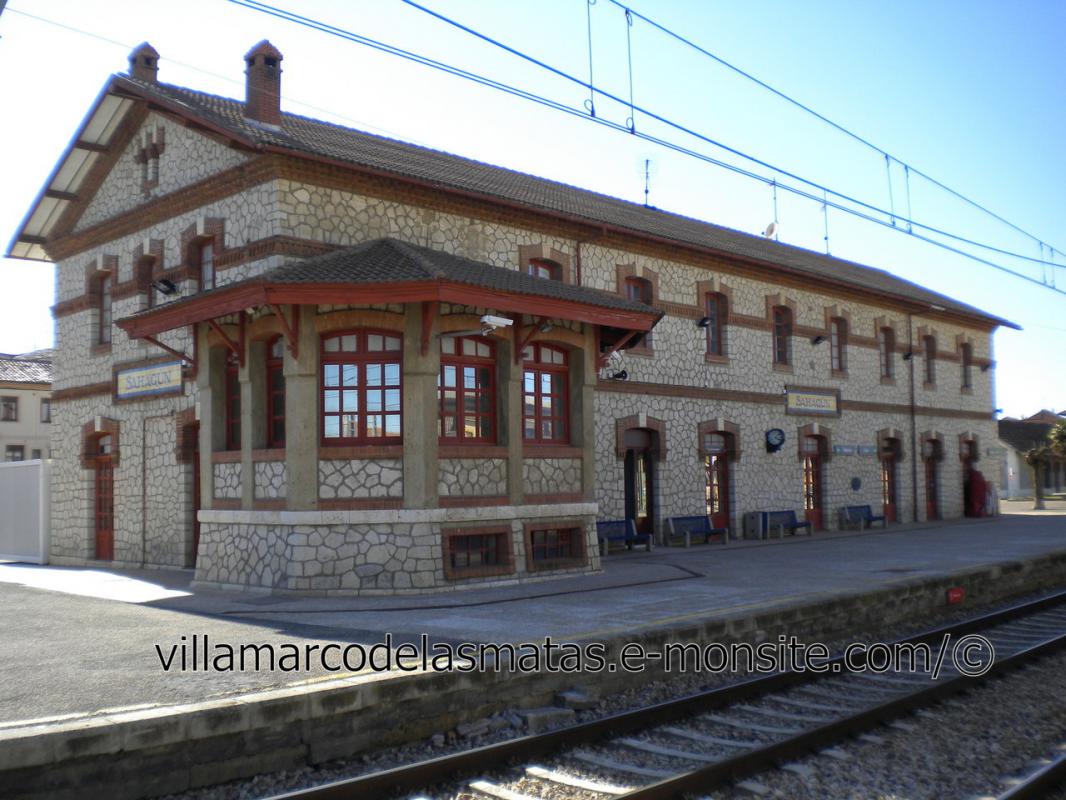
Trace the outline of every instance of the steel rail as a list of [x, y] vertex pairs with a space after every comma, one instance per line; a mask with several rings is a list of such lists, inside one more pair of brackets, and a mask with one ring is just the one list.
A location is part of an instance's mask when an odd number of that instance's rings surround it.
[[[357, 800], [370, 797], [386, 797], [392, 793], [417, 790], [470, 775], [496, 769], [518, 760], [528, 761], [567, 748], [617, 736], [674, 721], [802, 684], [815, 683], [822, 678], [846, 675], [831, 668], [824, 672], [780, 672], [758, 676], [675, 699], [543, 733], [487, 745], [383, 771], [327, 783], [274, 796], [269, 800]], [[887, 644], [919, 643], [990, 627], [1066, 604], [1066, 590], [1057, 593], [897, 639]], [[791, 739], [757, 751], [752, 751], [701, 770], [646, 787], [626, 796], [635, 798], [674, 797], [689, 789], [667, 794], [639, 794], [657, 787], [664, 789], [673, 781], [720, 768], [720, 764], [730, 764], [734, 775], [745, 769], [748, 758], [787, 744]], [[843, 656], [839, 654], [825, 663], [830, 666], [843, 663]], [[854, 666], [861, 666], [864, 659], [861, 653], [852, 658]], [[903, 703], [915, 695], [909, 695], [885, 706]], [[843, 725], [843, 720], [822, 728]], [[1013, 656], [1001, 663], [1015, 663]]]
[[1047, 797], [1049, 792], [1054, 789], [1063, 787], [1066, 783], [1066, 752], [1050, 763], [1021, 780], [1016, 784], [997, 796], [996, 800], [1036, 800]]

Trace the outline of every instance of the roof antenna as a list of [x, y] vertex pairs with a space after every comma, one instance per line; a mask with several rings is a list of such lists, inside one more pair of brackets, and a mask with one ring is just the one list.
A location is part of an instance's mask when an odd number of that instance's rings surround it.
[[650, 159], [645, 159], [644, 170], [645, 185], [644, 190], [645, 200], [644, 204], [646, 208], [649, 207], [649, 171]]

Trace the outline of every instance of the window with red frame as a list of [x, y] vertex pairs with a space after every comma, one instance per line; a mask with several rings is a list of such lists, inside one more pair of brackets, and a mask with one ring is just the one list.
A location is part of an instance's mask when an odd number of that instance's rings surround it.
[[791, 361], [792, 313], [787, 306], [775, 306], [772, 311], [773, 329], [773, 361], [774, 365], [789, 366]]
[[483, 534], [458, 535], [450, 538], [450, 565], [452, 569], [459, 570], [502, 565], [506, 558], [506, 534], [497, 532]]
[[105, 275], [100, 278], [99, 287], [99, 297], [98, 334], [97, 339], [100, 344], [109, 344], [112, 339], [112, 275]]
[[439, 424], [440, 441], [454, 443], [471, 442], [490, 443], [495, 441], [495, 367], [495, 344], [481, 337], [442, 337], [440, 341], [441, 365], [438, 381], [438, 393], [440, 409]]
[[568, 360], [566, 351], [554, 346], [542, 344], [532, 344], [524, 349], [523, 400], [523, 437], [525, 441], [536, 443], [561, 443], [568, 441]]
[[402, 336], [389, 332], [358, 330], [323, 336], [321, 350], [321, 394], [322, 442], [326, 445], [378, 444], [397, 443], [402, 440]]
[[879, 329], [878, 336], [880, 359], [880, 365], [881, 377], [885, 379], [894, 379], [895, 343], [895, 333], [893, 329], [889, 327], [883, 327]]
[[225, 367], [225, 450], [239, 450], [241, 446], [241, 393], [239, 377], [239, 363], [236, 355], [231, 350], [227, 355]]
[[527, 265], [527, 274], [536, 277], [551, 280], [562, 280], [562, 272], [561, 265], [553, 261], [545, 259], [531, 259]]
[[831, 318], [830, 323], [830, 341], [831, 371], [838, 373], [847, 372], [847, 320], [843, 318]]
[[972, 345], [964, 342], [961, 346], [961, 389], [968, 389], [972, 388], [972, 372], [973, 350]]
[[724, 332], [728, 309], [726, 297], [719, 293], [710, 293], [706, 295], [705, 305], [707, 341], [707, 355], [724, 356], [725, 352]]
[[200, 286], [201, 290], [214, 289], [216, 284], [216, 277], [214, 261], [214, 249], [213, 242], [204, 242], [199, 246], [198, 255], [200, 271]]
[[926, 384], [935, 384], [936, 380], [935, 362], [936, 360], [936, 339], [932, 336], [924, 336], [923, 343], [925, 366], [925, 373], [924, 380]]
[[533, 563], [581, 559], [583, 555], [581, 536], [582, 532], [580, 528], [552, 528], [541, 530], [532, 530], [529, 534], [529, 550]]
[[285, 444], [285, 381], [283, 369], [284, 338], [279, 336], [268, 341], [266, 347], [265, 367], [267, 444], [267, 448], [283, 448]]

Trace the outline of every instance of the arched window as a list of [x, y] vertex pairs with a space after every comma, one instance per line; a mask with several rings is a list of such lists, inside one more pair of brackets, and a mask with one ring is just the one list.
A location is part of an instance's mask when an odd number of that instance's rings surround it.
[[847, 373], [847, 346], [848, 324], [846, 318], [836, 317], [830, 320], [830, 340], [831, 370], [835, 373]]
[[440, 339], [441, 366], [438, 382], [438, 394], [440, 407], [439, 434], [441, 442], [456, 443], [470, 442], [489, 443], [495, 442], [496, 420], [495, 389], [495, 344], [484, 337], [444, 337]]
[[239, 361], [235, 353], [228, 351], [225, 366], [225, 450], [239, 450], [241, 446], [241, 393], [239, 377]]
[[963, 343], [960, 348], [961, 354], [961, 389], [972, 389], [972, 372], [973, 350], [971, 343]]
[[523, 439], [532, 443], [565, 443], [568, 439], [568, 360], [566, 351], [554, 346], [542, 344], [531, 344], [524, 349], [523, 398]]
[[109, 273], [101, 277], [99, 281], [99, 306], [97, 340], [99, 344], [110, 344], [112, 339], [112, 277]]
[[773, 361], [775, 365], [787, 366], [791, 364], [792, 311], [786, 306], [775, 306], [772, 311], [773, 339]]
[[280, 335], [267, 342], [265, 353], [266, 421], [266, 440], [268, 448], [285, 448], [285, 381], [283, 368], [284, 340]]
[[198, 248], [198, 262], [200, 274], [200, 290], [214, 289], [216, 285], [216, 277], [214, 259], [214, 247], [213, 242], [209, 241], [200, 244]]
[[890, 327], [881, 327], [878, 332], [878, 339], [880, 359], [880, 373], [882, 378], [890, 380], [894, 378], [895, 364], [895, 331]]
[[399, 334], [377, 331], [357, 330], [323, 336], [321, 351], [321, 389], [322, 443], [328, 445], [377, 444], [400, 443], [402, 434], [402, 338]]
[[644, 278], [636, 277], [629, 277], [625, 279], [625, 294], [627, 299], [651, 305], [654, 299], [652, 285], [650, 281]]
[[936, 355], [937, 347], [935, 337], [928, 335], [923, 338], [923, 345], [925, 365], [925, 373], [924, 380], [925, 384], [931, 386], [936, 384]]
[[705, 300], [705, 317], [700, 324], [706, 323], [707, 339], [707, 354], [714, 356], [725, 356], [725, 327], [728, 314], [728, 301], [724, 294], [716, 293], [707, 293]]
[[551, 280], [562, 280], [562, 270], [561, 265], [554, 261], [547, 259], [534, 258], [529, 260], [527, 264], [527, 274], [539, 278]]

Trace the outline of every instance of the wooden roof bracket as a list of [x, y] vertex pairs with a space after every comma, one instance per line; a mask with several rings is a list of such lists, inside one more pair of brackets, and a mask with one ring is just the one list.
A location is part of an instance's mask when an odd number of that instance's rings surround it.
[[534, 319], [527, 334], [519, 341], [519, 334], [520, 320], [515, 320], [515, 336], [516, 344], [514, 356], [514, 362], [516, 365], [521, 363], [523, 351], [538, 331], [540, 326], [547, 320], [547, 316], [540, 316]]
[[226, 347], [237, 356], [239, 365], [243, 368], [245, 360], [246, 312], [242, 310], [239, 314], [238, 337], [238, 341], [234, 342], [230, 337], [222, 328], [215, 319], [208, 319], [207, 323], [222, 339]]
[[610, 348], [607, 352], [600, 355], [598, 365], [601, 369], [607, 366], [612, 355], [616, 352], [621, 349], [627, 344], [636, 336], [642, 332], [635, 330], [631, 330]]
[[188, 363], [195, 369], [197, 365], [196, 359], [159, 341], [155, 337], [146, 335], [141, 337], [144, 340]]
[[281, 305], [272, 303], [268, 305], [273, 311], [277, 318], [285, 336], [289, 352], [293, 360], [298, 360], [299, 346], [298, 342], [300, 319], [300, 310], [299, 306], [294, 304], [290, 306], [292, 313], [292, 318], [291, 325], [285, 314]]

